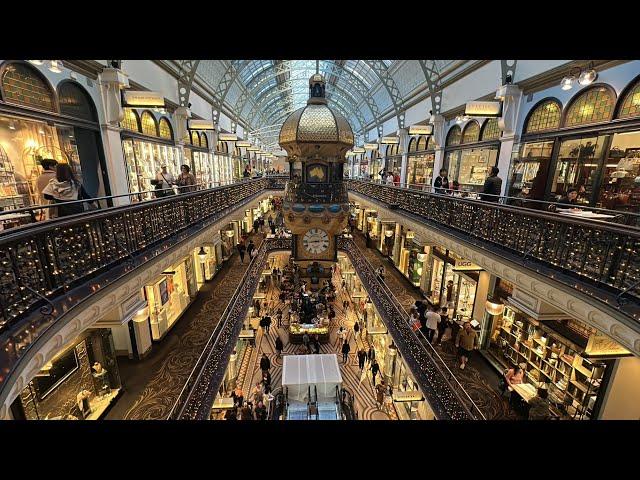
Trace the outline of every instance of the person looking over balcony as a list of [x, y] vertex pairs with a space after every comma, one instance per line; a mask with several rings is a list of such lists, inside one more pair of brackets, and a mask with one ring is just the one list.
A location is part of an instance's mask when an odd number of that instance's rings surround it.
[[578, 203], [577, 198], [578, 200], [578, 190], [575, 188], [570, 188], [567, 192], [565, 196], [562, 197], [558, 203], [562, 204], [573, 205], [577, 205]]
[[195, 186], [196, 182], [195, 176], [190, 172], [190, 167], [187, 165], [181, 165], [181, 173], [178, 177], [177, 184], [180, 188], [181, 193], [190, 192], [195, 190]]
[[69, 205], [64, 203], [79, 200], [92, 198], [85, 190], [83, 186], [74, 176], [70, 166], [67, 164], [58, 164], [56, 167], [56, 177], [52, 178], [42, 191], [43, 197], [48, 200], [53, 200], [54, 203], [60, 204], [57, 208], [57, 216], [62, 217], [76, 214], [84, 212], [84, 203], [76, 203]]
[[480, 198], [485, 201], [494, 202], [498, 202], [501, 191], [502, 183], [502, 179], [498, 175], [499, 171], [498, 167], [493, 166], [491, 170], [490, 176], [486, 178]]
[[394, 181], [394, 177], [392, 172], [388, 171], [390, 172], [387, 172], [386, 180], [386, 184], [391, 185], [392, 185]]
[[436, 193], [447, 193], [449, 186], [449, 180], [447, 176], [447, 169], [442, 168], [438, 177], [436, 177], [434, 185]]

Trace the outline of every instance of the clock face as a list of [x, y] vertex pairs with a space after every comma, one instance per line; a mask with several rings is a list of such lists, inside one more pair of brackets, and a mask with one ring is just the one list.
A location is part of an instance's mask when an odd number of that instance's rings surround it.
[[329, 236], [327, 232], [321, 229], [313, 228], [305, 233], [303, 240], [303, 245], [306, 250], [310, 253], [315, 254], [319, 254], [324, 252], [328, 249], [329, 245]]

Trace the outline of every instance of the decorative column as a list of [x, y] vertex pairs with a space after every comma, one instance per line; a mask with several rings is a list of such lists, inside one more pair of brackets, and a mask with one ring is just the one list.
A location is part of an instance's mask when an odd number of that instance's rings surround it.
[[[393, 343], [393, 339], [387, 348], [385, 356], [385, 362], [384, 369], [385, 383], [387, 386], [390, 385], [395, 389], [394, 379], [396, 367], [397, 351], [397, 347]], [[388, 335], [388, 339], [392, 336]]]
[[501, 143], [498, 160], [499, 175], [502, 179], [501, 195], [505, 195], [508, 181], [508, 175], [513, 147], [516, 140], [516, 128], [519, 110], [522, 98], [522, 90], [516, 85], [507, 84], [502, 86], [497, 90], [495, 98], [503, 101], [502, 112], [502, 116], [498, 121], [498, 125], [502, 131], [502, 135], [500, 139]]
[[402, 227], [400, 223], [396, 223], [396, 228], [394, 241], [393, 254], [392, 259], [395, 265], [399, 267], [400, 261], [400, 255], [401, 249], [403, 245], [401, 245], [403, 239], [401, 235], [401, 231]]
[[188, 128], [188, 119], [191, 118], [191, 111], [186, 107], [178, 107], [174, 112], [173, 116], [175, 127], [175, 142], [180, 151], [180, 156], [182, 160], [182, 163], [185, 163], [184, 146], [186, 140], [189, 136]]
[[[101, 126], [107, 172], [111, 191], [111, 195], [125, 195], [129, 193], [128, 178], [120, 134], [121, 130], [119, 123], [124, 117], [124, 111], [121, 101], [121, 90], [129, 86], [128, 76], [119, 69], [113, 68], [105, 68], [99, 76], [98, 82], [101, 95], [105, 122]], [[114, 198], [114, 206], [130, 204], [128, 197]]]
[[404, 128], [398, 131], [400, 139], [399, 142], [399, 149], [402, 155], [401, 167], [400, 180], [400, 185], [404, 186], [406, 182], [408, 161], [408, 146], [409, 140], [408, 129]]
[[443, 165], [444, 159], [445, 133], [445, 117], [437, 113], [437, 115], [431, 115], [430, 122], [433, 126], [433, 140], [435, 147], [434, 172], [432, 178], [432, 186], [439, 173], [439, 172]]

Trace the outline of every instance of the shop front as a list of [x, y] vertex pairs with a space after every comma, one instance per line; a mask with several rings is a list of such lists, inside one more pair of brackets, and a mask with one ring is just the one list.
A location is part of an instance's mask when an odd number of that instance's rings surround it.
[[[22, 61], [6, 61], [0, 65], [0, 209], [8, 210], [46, 203], [42, 197], [41, 190], [47, 182], [39, 181], [43, 172], [42, 161], [51, 159], [58, 163], [68, 164], [76, 178], [80, 181], [91, 196], [101, 196], [110, 192], [104, 166], [105, 162], [99, 128], [98, 114], [90, 94], [77, 81], [66, 79], [58, 82], [55, 88], [38, 68]], [[27, 213], [23, 216], [6, 220], [0, 219], [0, 226], [7, 228], [31, 219]]]
[[97, 420], [104, 417], [108, 410], [120, 396], [122, 388], [111, 331], [107, 328], [87, 330], [63, 348], [48, 362], [42, 368], [23, 390], [11, 407], [14, 419], [39, 420]]
[[222, 257], [223, 261], [227, 261], [233, 253], [235, 247], [239, 241], [236, 234], [236, 227], [232, 221], [225, 230], [220, 230], [221, 245], [222, 253]]
[[640, 81], [636, 78], [622, 92], [618, 99], [614, 89], [606, 84], [593, 85], [581, 90], [564, 106], [555, 98], [543, 99], [531, 109], [525, 120], [521, 143], [513, 149], [509, 179], [509, 196], [541, 200], [558, 201], [571, 187], [578, 190], [578, 203], [584, 205], [633, 212], [640, 212]]
[[381, 180], [379, 173], [383, 169], [384, 165], [383, 160], [378, 150], [378, 149], [369, 151], [369, 174], [373, 176], [372, 180], [377, 181]]
[[399, 151], [399, 144], [398, 143], [394, 144], [390, 144], [386, 146], [385, 157], [385, 167], [386, 172], [392, 171], [395, 179], [395, 176], [401, 177], [402, 167], [402, 155]]
[[208, 244], [193, 250], [193, 256], [196, 267], [196, 278], [198, 291], [201, 289], [205, 282], [211, 280], [217, 272], [217, 265], [215, 244]]
[[183, 259], [164, 271], [155, 281], [145, 286], [145, 297], [149, 306], [149, 316], [153, 341], [160, 341], [175, 324], [191, 303], [198, 290], [193, 258], [190, 256]]
[[209, 143], [206, 132], [198, 132], [192, 129], [189, 136], [190, 144], [183, 146], [184, 155], [186, 164], [191, 167], [191, 173], [196, 177], [196, 183], [202, 185], [202, 188], [211, 188], [215, 186], [214, 163], [214, 158], [209, 149]]
[[443, 168], [447, 170], [451, 189], [454, 181], [458, 183], [460, 191], [480, 192], [493, 166], [497, 166], [497, 162], [500, 148], [500, 132], [497, 122], [497, 118], [492, 118], [483, 122], [482, 126], [476, 119], [468, 121], [463, 130], [458, 125], [454, 125], [447, 134], [445, 154]]
[[225, 185], [233, 182], [233, 163], [228, 150], [228, 146], [226, 141], [217, 141], [214, 157], [214, 168], [217, 175], [215, 174], [216, 182], [220, 182], [220, 184]]
[[162, 116], [157, 118], [156, 113], [146, 109], [140, 113], [136, 109], [125, 108], [124, 118], [121, 124], [122, 131], [121, 135], [130, 193], [148, 192], [132, 198], [132, 200], [145, 200], [154, 198], [152, 180], [157, 180], [161, 178], [162, 167], [166, 166], [171, 177], [167, 183], [176, 181], [181, 172], [180, 167], [184, 162], [183, 153], [180, 147], [175, 146], [172, 129], [169, 119]]
[[406, 182], [409, 188], [419, 189], [421, 190], [431, 187], [434, 178], [433, 173], [435, 158], [435, 147], [431, 136], [426, 136], [420, 135], [411, 139], [409, 143], [408, 154], [407, 173]]

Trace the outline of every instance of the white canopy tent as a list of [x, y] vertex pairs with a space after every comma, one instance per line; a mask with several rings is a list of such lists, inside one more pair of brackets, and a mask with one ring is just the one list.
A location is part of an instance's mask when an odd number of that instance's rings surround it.
[[289, 401], [307, 402], [308, 398], [308, 387], [313, 393], [313, 386], [317, 388], [318, 402], [330, 401], [335, 400], [336, 386], [342, 386], [342, 378], [336, 354], [319, 354], [315, 355], [284, 355], [282, 385], [288, 388], [288, 395]]

